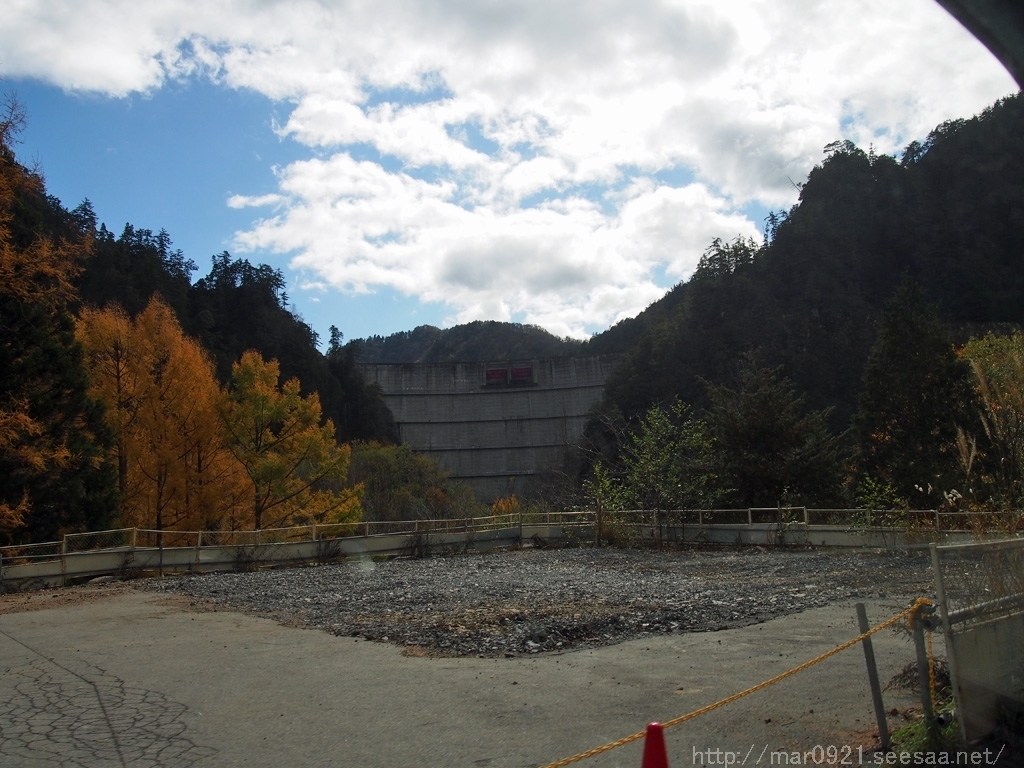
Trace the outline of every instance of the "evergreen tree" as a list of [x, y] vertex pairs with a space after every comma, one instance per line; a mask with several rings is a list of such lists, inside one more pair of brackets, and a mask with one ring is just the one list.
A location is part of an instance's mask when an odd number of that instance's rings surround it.
[[89, 200], [85, 201], [69, 214], [82, 232], [93, 239], [93, 255], [78, 281], [79, 291], [84, 302], [101, 308], [115, 303], [134, 316], [143, 311], [154, 294], [159, 294], [164, 302], [172, 307], [179, 319], [187, 321], [192, 272], [196, 269], [194, 262], [185, 258], [180, 249], [172, 249], [170, 237], [164, 229], [157, 233], [127, 224], [117, 239], [102, 223], [97, 229], [95, 213]]
[[880, 486], [889, 487], [912, 507], [926, 509], [942, 504], [943, 494], [955, 490], [960, 478], [957, 457], [957, 434], [974, 426], [978, 412], [969, 364], [958, 357], [934, 307], [926, 302], [917, 285], [907, 278], [886, 308], [876, 342], [869, 355], [864, 372], [860, 406], [855, 422], [858, 449], [857, 466], [858, 476]]
[[336, 421], [339, 441], [350, 442], [355, 440], [370, 441], [399, 442], [398, 434], [393, 415], [385, 403], [380, 388], [377, 384], [368, 384], [357, 367], [362, 347], [357, 341], [341, 346], [342, 334], [336, 327], [331, 326], [332, 342], [326, 356], [329, 373], [340, 388], [332, 418]]
[[826, 411], [805, 413], [803, 397], [798, 395], [791, 380], [779, 378], [779, 369], [756, 368], [749, 362], [742, 367], [740, 388], [734, 390], [722, 385], [708, 385], [712, 405], [707, 418], [711, 434], [714, 438], [720, 467], [720, 476], [733, 487], [732, 501], [742, 507], [767, 507], [779, 504], [801, 504], [809, 506], [825, 506], [837, 501], [842, 483], [843, 473], [839, 440], [829, 432]]

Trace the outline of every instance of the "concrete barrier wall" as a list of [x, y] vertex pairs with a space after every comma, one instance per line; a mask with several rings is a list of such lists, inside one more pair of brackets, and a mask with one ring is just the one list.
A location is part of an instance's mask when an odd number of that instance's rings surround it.
[[[62, 585], [99, 576], [127, 576], [139, 573], [198, 573], [304, 563], [328, 562], [366, 557], [414, 556], [466, 551], [483, 551], [514, 546], [520, 541], [520, 527], [492, 530], [361, 536], [300, 542], [273, 543], [249, 546], [217, 546], [152, 548], [128, 547], [65, 554], [59, 558], [34, 561], [6, 561], [0, 565], [0, 587], [13, 590]], [[547, 533], [559, 527], [555, 526], [542, 529]]]
[[1024, 707], [1024, 696], [1021, 689], [1021, 650], [1024, 646], [1024, 613], [1018, 612], [1013, 614], [980, 624], [951, 634], [958, 674], [957, 685], [962, 726], [966, 738], [972, 742], [987, 736], [999, 725], [1001, 700], [1014, 703], [1018, 709]]
[[[454, 478], [469, 483], [483, 502], [508, 494], [528, 495], [542, 472], [562, 466], [567, 450], [581, 438], [589, 410], [602, 398], [605, 380], [621, 359], [617, 354], [582, 358], [553, 358], [491, 363], [445, 363], [359, 366], [366, 379], [378, 384], [398, 426], [401, 440], [413, 449], [430, 455]], [[507, 371], [508, 377], [495, 386], [487, 371]], [[513, 380], [512, 371], [530, 371], [529, 380]]]
[[[246, 569], [259, 566], [327, 562], [363, 557], [419, 556], [526, 546], [560, 546], [592, 543], [597, 531], [592, 519], [579, 522], [528, 523], [502, 528], [375, 535], [243, 546], [123, 547], [72, 553], [37, 560], [8, 558], [0, 562], [0, 590], [55, 586], [103, 575], [125, 576], [140, 572], [151, 573], [202, 572]], [[927, 547], [920, 534], [909, 536], [897, 529], [867, 529], [855, 531], [838, 526], [751, 524], [663, 526], [660, 536], [652, 525], [631, 526], [627, 532], [634, 542], [702, 543], [729, 546], [801, 546], [862, 547], [897, 549]], [[931, 540], [953, 543], [977, 538], [966, 532], [933, 532]]]

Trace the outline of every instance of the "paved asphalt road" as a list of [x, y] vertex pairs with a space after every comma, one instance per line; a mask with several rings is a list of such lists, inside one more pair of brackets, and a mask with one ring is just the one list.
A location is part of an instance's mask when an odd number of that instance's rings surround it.
[[[509, 659], [440, 659], [403, 656], [399, 647], [282, 626], [268, 620], [227, 612], [193, 612], [162, 596], [132, 591], [84, 604], [5, 614], [0, 595], [0, 767], [156, 768], [358, 766], [362, 768], [537, 767], [639, 731], [650, 721], [667, 720], [768, 679], [856, 635], [854, 603], [844, 603], [740, 629], [642, 639], [593, 650]], [[670, 765], [768, 765], [772, 750], [835, 750], [840, 758], [874, 742], [874, 723], [862, 650], [857, 646], [784, 682], [665, 732]], [[884, 681], [915, 656], [908, 638], [887, 630], [876, 635], [875, 648]], [[640, 766], [639, 742], [580, 763], [584, 766]], [[906, 607], [893, 600], [868, 601], [869, 619], [877, 623]], [[886, 693], [886, 708], [912, 706], [913, 698]]]

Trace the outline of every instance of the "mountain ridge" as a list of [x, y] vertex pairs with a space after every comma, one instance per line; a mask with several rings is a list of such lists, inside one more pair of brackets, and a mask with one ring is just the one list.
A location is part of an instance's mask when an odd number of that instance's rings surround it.
[[429, 325], [421, 325], [409, 331], [400, 332], [383, 337], [377, 336], [348, 342], [355, 349], [359, 363], [372, 364], [509, 361], [523, 359], [575, 356], [583, 349], [583, 341], [557, 337], [539, 326], [497, 321], [474, 321], [444, 329]]

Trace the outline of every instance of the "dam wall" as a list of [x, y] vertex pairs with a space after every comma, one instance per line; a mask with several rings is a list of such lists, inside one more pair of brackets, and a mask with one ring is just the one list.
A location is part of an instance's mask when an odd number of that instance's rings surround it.
[[552, 358], [483, 363], [366, 364], [358, 366], [368, 382], [378, 383], [397, 424], [401, 441], [433, 458], [455, 479], [468, 483], [484, 503], [512, 493], [529, 496], [543, 472], [562, 467], [567, 450], [580, 439], [589, 410], [602, 398], [605, 381], [622, 356], [605, 355], [575, 358]]

